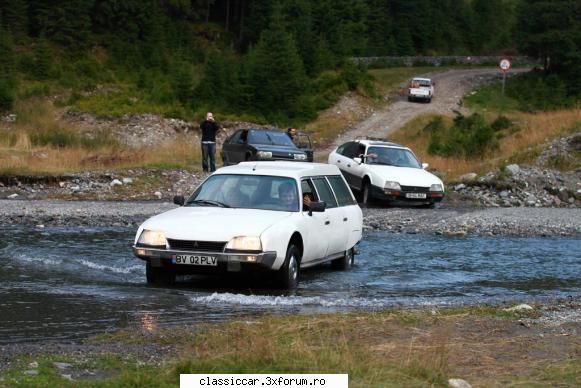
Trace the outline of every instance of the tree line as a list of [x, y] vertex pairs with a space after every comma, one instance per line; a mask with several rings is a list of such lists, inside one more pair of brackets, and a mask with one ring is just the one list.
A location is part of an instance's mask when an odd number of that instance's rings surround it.
[[545, 71], [562, 74], [566, 77], [579, 77], [579, 15], [579, 1], [570, 0], [320, 0], [149, 0], [1, 0], [0, 8], [0, 109], [9, 109], [22, 79], [55, 80], [64, 87], [90, 87], [97, 83], [130, 82], [152, 98], [154, 102], [179, 104], [190, 112], [208, 105], [232, 112], [246, 111], [269, 120], [308, 120], [345, 90], [365, 87], [367, 76], [364, 69], [356, 67], [347, 59], [352, 56], [407, 55], [468, 55], [524, 52], [545, 59]]

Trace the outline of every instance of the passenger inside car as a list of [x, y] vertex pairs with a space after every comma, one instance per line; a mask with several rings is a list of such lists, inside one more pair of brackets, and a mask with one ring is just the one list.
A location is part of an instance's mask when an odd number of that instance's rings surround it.
[[238, 186], [236, 186], [229, 189], [225, 195], [225, 203], [231, 207], [236, 208], [240, 208], [248, 206], [250, 202], [249, 197], [240, 190]]
[[289, 211], [297, 211], [297, 200], [296, 191], [295, 187], [291, 184], [285, 182], [278, 187], [279, 199], [282, 206], [284, 210]]

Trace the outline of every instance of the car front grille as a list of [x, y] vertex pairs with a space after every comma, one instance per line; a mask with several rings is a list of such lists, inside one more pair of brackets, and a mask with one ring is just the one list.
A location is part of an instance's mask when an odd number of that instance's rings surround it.
[[226, 242], [201, 241], [183, 240], [171, 239], [167, 239], [170, 249], [177, 250], [189, 251], [212, 252], [223, 252]]
[[423, 193], [428, 193], [429, 191], [429, 187], [409, 186], [401, 186], [401, 191], [404, 192]]

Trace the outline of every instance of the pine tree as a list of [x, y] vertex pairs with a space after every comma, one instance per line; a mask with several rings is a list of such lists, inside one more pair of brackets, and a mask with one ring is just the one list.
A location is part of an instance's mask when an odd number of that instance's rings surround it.
[[35, 66], [33, 71], [36, 78], [41, 80], [45, 80], [50, 78], [53, 72], [53, 68], [52, 51], [49, 44], [48, 40], [42, 36], [37, 42], [34, 52], [34, 60]]
[[541, 59], [546, 74], [556, 74], [565, 79], [569, 95], [581, 95], [578, 87], [581, 80], [581, 21], [578, 16], [581, 12], [581, 2], [571, 0], [525, 0], [519, 10], [518, 23], [516, 27], [519, 47], [524, 53]]
[[0, 4], [0, 25], [4, 26], [4, 30], [11, 33], [12, 37], [17, 40], [21, 39], [26, 36], [27, 26], [27, 5], [25, 0], [3, 0]]
[[256, 107], [261, 111], [271, 115], [281, 112], [292, 115], [297, 113], [299, 96], [303, 94], [307, 88], [307, 81], [301, 60], [293, 38], [283, 27], [280, 7], [276, 6], [268, 29], [262, 32], [259, 42], [253, 54], [251, 62], [251, 81], [254, 91]]

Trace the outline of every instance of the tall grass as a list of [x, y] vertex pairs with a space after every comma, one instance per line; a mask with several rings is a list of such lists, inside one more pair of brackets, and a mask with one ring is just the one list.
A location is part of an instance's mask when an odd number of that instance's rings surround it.
[[191, 135], [179, 134], [172, 140], [158, 146], [138, 149], [132, 149], [124, 146], [108, 130], [100, 130], [87, 133], [72, 124], [60, 119], [60, 111], [48, 100], [41, 97], [18, 101], [15, 107], [17, 121], [9, 130], [0, 130], [0, 172], [31, 174], [51, 173], [56, 174], [77, 171], [86, 171], [106, 169], [118, 169], [153, 166], [167, 168], [199, 169], [201, 156], [199, 144]]
[[[491, 151], [480, 157], [446, 157], [430, 155], [428, 151], [430, 138], [423, 130], [437, 115], [425, 115], [413, 120], [390, 136], [391, 140], [404, 144], [412, 148], [422, 162], [429, 162], [430, 169], [434, 169], [444, 174], [446, 180], [453, 180], [463, 174], [470, 172], [481, 173], [500, 166], [517, 160], [522, 163], [532, 163], [538, 154], [535, 150], [540, 145], [558, 136], [581, 130], [581, 109], [536, 113], [527, 113], [513, 112], [504, 114], [520, 129], [515, 132], [507, 134], [499, 140], [499, 145], [498, 149]], [[452, 124], [452, 117], [442, 117], [443, 123], [448, 126]], [[491, 122], [496, 116], [490, 113], [486, 116]]]

